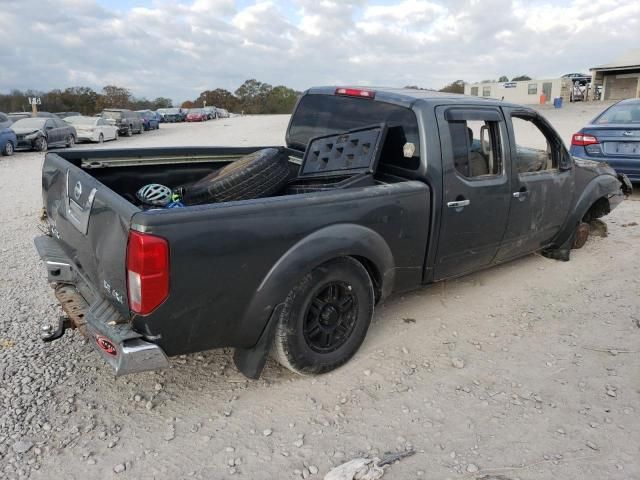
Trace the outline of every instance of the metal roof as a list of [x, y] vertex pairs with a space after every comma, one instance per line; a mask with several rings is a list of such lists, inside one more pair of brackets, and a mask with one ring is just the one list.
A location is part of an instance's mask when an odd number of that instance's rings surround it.
[[590, 68], [590, 71], [597, 70], [612, 70], [621, 69], [640, 68], [640, 48], [630, 50], [623, 55], [617, 58], [614, 62]]

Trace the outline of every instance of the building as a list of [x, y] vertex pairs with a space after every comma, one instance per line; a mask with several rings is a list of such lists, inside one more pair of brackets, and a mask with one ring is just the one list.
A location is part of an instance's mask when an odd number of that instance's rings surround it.
[[592, 75], [592, 79], [591, 84], [600, 92], [599, 96], [600, 100], [614, 101], [629, 98], [640, 98], [640, 49], [635, 49], [628, 52], [611, 63], [590, 68]]
[[568, 78], [557, 78], [553, 79], [531, 80], [512, 82], [504, 82], [482, 83], [465, 84], [464, 94], [469, 95], [487, 97], [502, 99], [506, 101], [521, 104], [540, 104], [542, 94], [546, 103], [552, 103], [555, 98], [563, 97], [563, 101], [568, 102], [571, 98], [572, 81]]

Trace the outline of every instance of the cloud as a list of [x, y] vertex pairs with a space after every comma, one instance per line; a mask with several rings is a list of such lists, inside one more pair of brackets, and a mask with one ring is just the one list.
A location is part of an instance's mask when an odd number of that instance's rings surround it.
[[640, 46], [640, 3], [623, 0], [564, 0], [553, 3], [528, 0], [401, 0], [390, 2], [355, 0], [155, 0], [123, 10], [107, 8], [105, 0], [3, 0], [0, 23], [0, 91], [31, 88], [45, 90], [83, 84], [97, 89], [111, 82], [129, 88], [137, 96], [168, 96], [178, 101], [196, 97], [203, 89], [221, 87], [234, 91], [247, 77], [303, 89], [313, 85], [343, 83], [402, 86], [409, 84], [438, 88], [458, 78], [469, 81], [525, 74], [540, 78], [587, 70], [590, 66], [609, 62], [628, 49]]

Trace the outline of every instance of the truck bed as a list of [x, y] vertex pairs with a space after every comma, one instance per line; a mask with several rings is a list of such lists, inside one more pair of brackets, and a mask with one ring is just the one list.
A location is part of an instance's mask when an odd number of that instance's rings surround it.
[[[352, 255], [361, 257], [366, 264], [384, 266], [371, 274], [385, 279], [386, 290], [376, 292], [379, 299], [394, 289], [410, 289], [420, 284], [429, 229], [431, 194], [427, 184], [383, 173], [376, 174], [373, 185], [300, 194], [281, 194], [272, 197], [171, 209], [142, 209], [136, 202], [134, 192], [146, 183], [157, 182], [172, 186], [199, 179], [240, 157], [261, 148], [215, 148], [69, 151], [47, 154], [44, 167], [44, 197], [50, 224], [62, 248], [100, 298], [111, 302], [125, 322], [147, 339], [151, 339], [169, 355], [221, 347], [249, 347], [255, 344], [278, 301], [283, 301], [292, 282], [324, 260], [317, 255]], [[129, 311], [125, 269], [127, 238], [130, 230], [152, 234], [167, 239], [170, 250], [170, 295], [151, 315], [134, 315]], [[85, 233], [71, 224], [61, 203], [66, 202], [75, 181], [96, 192]], [[299, 157], [292, 150], [290, 158], [292, 178], [297, 174]]]

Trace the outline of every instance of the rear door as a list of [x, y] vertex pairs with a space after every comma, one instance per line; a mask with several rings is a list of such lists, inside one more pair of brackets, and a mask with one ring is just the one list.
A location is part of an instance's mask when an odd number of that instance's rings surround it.
[[574, 198], [574, 184], [572, 163], [563, 143], [551, 126], [537, 113], [528, 109], [503, 108], [507, 121], [512, 163], [512, 189], [510, 197], [511, 202], [508, 226], [504, 239], [496, 260], [503, 261], [530, 252], [538, 250], [550, 244], [565, 222]]
[[441, 142], [443, 174], [442, 214], [435, 266], [435, 280], [464, 274], [489, 265], [496, 255], [506, 227], [510, 202], [510, 170], [508, 158], [508, 134], [502, 112], [498, 107], [443, 107], [436, 108], [436, 113]]

